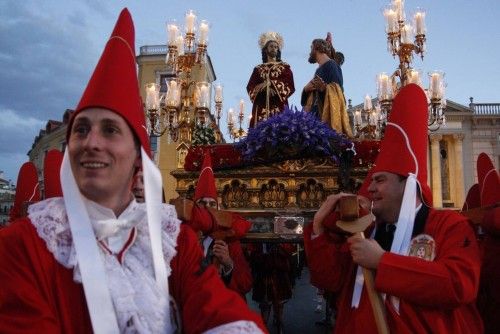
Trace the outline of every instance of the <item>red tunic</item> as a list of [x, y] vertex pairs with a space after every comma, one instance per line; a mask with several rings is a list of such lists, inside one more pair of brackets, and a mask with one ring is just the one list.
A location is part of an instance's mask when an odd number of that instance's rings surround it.
[[[232, 213], [232, 226], [236, 233], [236, 237], [225, 240], [228, 246], [229, 254], [233, 262], [233, 268], [230, 281], [227, 286], [231, 289], [237, 292], [243, 297], [251, 290], [253, 282], [251, 270], [248, 262], [245, 257], [240, 243], [238, 239], [248, 231], [251, 226], [251, 223], [242, 218], [240, 215]], [[206, 210], [195, 205], [193, 207], [191, 220], [185, 222], [196, 231], [203, 231], [208, 233], [216, 229], [216, 223], [208, 210]]]
[[[479, 253], [472, 228], [463, 216], [451, 211], [439, 211], [430, 209], [423, 232], [434, 239], [436, 247], [436, 255], [433, 261], [386, 252], [382, 257], [377, 270], [375, 281], [375, 288], [382, 293], [400, 298], [399, 315], [388, 297], [386, 298], [387, 320], [391, 333], [482, 333], [483, 327], [474, 302], [478, 291], [480, 266]], [[363, 290], [358, 309], [351, 308], [351, 304], [356, 267], [352, 260], [347, 243], [333, 243], [329, 235], [325, 233], [311, 240], [312, 224], [305, 231], [305, 248], [311, 275], [311, 283], [319, 287], [339, 293], [338, 312], [335, 333], [378, 333], [366, 289]]]
[[[82, 285], [73, 281], [73, 270], [65, 268], [56, 261], [28, 219], [21, 219], [0, 231], [0, 333], [93, 333]], [[180, 311], [184, 333], [200, 333], [225, 323], [241, 320], [249, 320], [254, 322], [265, 332], [265, 328], [260, 317], [249, 310], [247, 306], [237, 294], [225, 288], [214, 268], [210, 267], [201, 274], [197, 274], [202, 256], [201, 251], [197, 244], [197, 238], [191, 229], [183, 226], [177, 239], [177, 253], [170, 263], [172, 273], [169, 278], [171, 296], [175, 299]]]
[[[251, 102], [253, 103], [250, 127], [255, 127], [257, 123], [283, 111], [284, 107], [288, 104], [288, 97], [292, 95], [295, 90], [293, 76], [290, 66], [284, 62], [276, 62], [274, 63], [264, 63], [259, 65], [254, 68], [251, 76], [247, 85], [247, 89]], [[256, 86], [267, 81], [269, 84], [270, 95], [267, 94], [268, 89], [258, 90]], [[267, 98], [269, 101], [269, 106], [267, 106]]]
[[478, 297], [478, 307], [483, 319], [485, 327], [485, 333], [488, 334], [498, 333], [500, 326], [500, 209], [498, 207], [487, 212], [484, 217], [481, 225], [486, 233], [485, 237], [481, 244], [483, 256], [482, 260], [480, 289]]

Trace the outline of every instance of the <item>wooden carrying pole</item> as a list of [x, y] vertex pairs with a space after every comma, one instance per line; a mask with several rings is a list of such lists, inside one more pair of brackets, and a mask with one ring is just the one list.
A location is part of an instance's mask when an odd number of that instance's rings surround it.
[[[365, 240], [364, 232], [363, 231], [370, 225], [374, 218], [371, 213], [360, 218], [359, 218], [359, 206], [356, 196], [345, 196], [340, 201], [340, 206], [341, 220], [336, 223], [338, 227], [345, 231], [359, 236]], [[379, 293], [375, 290], [374, 275], [373, 270], [362, 267], [362, 269], [365, 285], [372, 308], [377, 328], [379, 334], [389, 334], [389, 330], [386, 319], [386, 313], [384, 301]]]

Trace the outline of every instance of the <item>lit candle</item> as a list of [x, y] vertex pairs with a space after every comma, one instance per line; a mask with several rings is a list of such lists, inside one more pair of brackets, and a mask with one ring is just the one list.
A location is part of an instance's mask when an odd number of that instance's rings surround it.
[[179, 30], [178, 26], [173, 22], [167, 24], [168, 43], [168, 45], [175, 45], [176, 43], [176, 41]]
[[425, 20], [425, 12], [421, 11], [417, 11], [414, 17], [415, 21], [416, 33], [417, 35], [421, 35], [426, 33]]
[[434, 72], [431, 74], [430, 81], [430, 85], [431, 97], [434, 98], [438, 98], [440, 94], [441, 88], [440, 90], [441, 77], [440, 73], [436, 72]]
[[177, 93], [177, 83], [175, 80], [171, 80], [167, 82], [167, 89], [166, 102], [168, 106], [175, 106], [177, 105], [176, 101]]
[[404, 1], [402, 0], [394, 0], [393, 3], [394, 8], [397, 15], [397, 19], [400, 21], [404, 21], [405, 17], [404, 8]]
[[184, 37], [183, 39], [182, 35], [178, 35], [176, 39], [176, 43], [177, 47], [178, 55], [183, 55], [184, 53]]
[[192, 10], [190, 10], [186, 13], [185, 20], [186, 28], [186, 32], [191, 33], [195, 32], [194, 31], [194, 27], [196, 18], [196, 16]]
[[384, 11], [384, 15], [386, 18], [387, 28], [387, 32], [389, 33], [395, 32], [397, 29], [397, 22], [396, 13], [393, 9], [389, 8], [385, 10]]
[[378, 78], [378, 96], [379, 100], [386, 100], [390, 98], [389, 82], [389, 78], [387, 74], [383, 73], [381, 73]]
[[215, 100], [218, 102], [222, 102], [223, 96], [223, 88], [221, 84], [217, 84], [215, 90]]
[[241, 99], [239, 103], [240, 115], [244, 115], [245, 103], [243, 99]]
[[146, 87], [146, 94], [147, 92], [146, 99], [146, 106], [147, 110], [158, 109], [158, 105], [157, 100], [158, 97], [157, 86], [155, 83], [148, 83]]
[[364, 101], [364, 110], [371, 110], [372, 108], [372, 101], [370, 96], [368, 95], [366, 95]]
[[208, 40], [209, 25], [207, 21], [203, 20], [202, 20], [199, 27], [199, 44], [201, 44], [206, 45]]
[[413, 34], [413, 28], [411, 25], [407, 24], [405, 24], [402, 30], [402, 34], [401, 39], [403, 44], [413, 44], [414, 37]]
[[202, 85], [200, 88], [199, 97], [200, 100], [199, 101], [201, 107], [207, 107], [208, 105], [209, 100], [208, 95], [208, 88], [206, 85]]
[[234, 123], [234, 115], [233, 117], [234, 112], [233, 108], [229, 108], [228, 113], [228, 125], [232, 126]]
[[409, 83], [420, 84], [419, 72], [416, 70], [411, 69], [408, 73], [409, 77], [408, 78]]
[[355, 125], [361, 125], [362, 121], [362, 119], [361, 112], [358, 110], [356, 110], [355, 115]]

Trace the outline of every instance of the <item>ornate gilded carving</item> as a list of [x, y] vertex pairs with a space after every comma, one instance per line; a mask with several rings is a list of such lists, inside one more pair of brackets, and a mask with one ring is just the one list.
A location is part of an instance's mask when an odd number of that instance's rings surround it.
[[326, 197], [326, 193], [323, 184], [319, 183], [313, 179], [309, 179], [304, 183], [300, 184], [298, 189], [296, 199], [297, 197], [297, 203], [300, 208], [318, 208]]
[[[279, 211], [286, 215], [297, 210], [297, 215], [302, 215], [302, 211], [315, 212], [328, 195], [339, 191], [338, 176], [338, 168], [328, 159], [314, 160], [293, 161], [287, 166], [296, 166], [292, 168], [285, 168], [279, 163], [235, 169], [217, 170], [215, 176], [221, 204], [225, 209], [239, 211], [247, 216], [258, 217], [271, 215], [264, 220], [272, 219], [276, 215], [269, 213]], [[193, 197], [195, 186], [199, 173], [195, 171], [190, 172], [179, 169], [172, 172], [177, 181], [176, 190], [181, 197]], [[367, 173], [367, 168], [354, 167], [351, 173], [351, 181], [357, 188], [362, 183]], [[304, 168], [294, 168], [300, 165]]]
[[282, 183], [278, 183], [275, 179], [271, 179], [266, 184], [262, 185], [259, 196], [259, 202], [263, 208], [284, 208], [287, 203], [287, 197], [285, 189], [285, 185]]
[[224, 208], [245, 208], [249, 206], [250, 202], [250, 195], [247, 189], [247, 185], [243, 183], [239, 180], [231, 180], [230, 184], [226, 184], [223, 188], [222, 193], [222, 204]]

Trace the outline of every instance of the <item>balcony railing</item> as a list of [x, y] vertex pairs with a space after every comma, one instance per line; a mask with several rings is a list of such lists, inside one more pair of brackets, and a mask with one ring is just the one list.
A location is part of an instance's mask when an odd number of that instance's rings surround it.
[[481, 103], [475, 104], [477, 103], [472, 103], [471, 102], [470, 107], [476, 115], [500, 115], [500, 103]]

